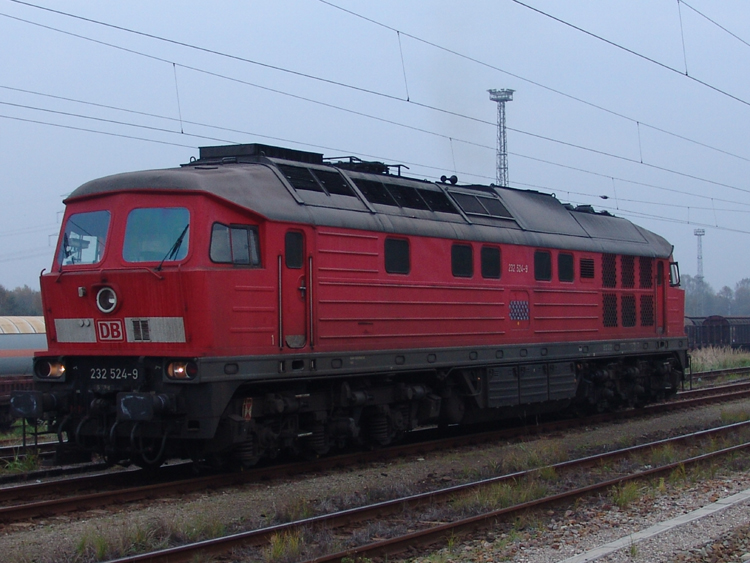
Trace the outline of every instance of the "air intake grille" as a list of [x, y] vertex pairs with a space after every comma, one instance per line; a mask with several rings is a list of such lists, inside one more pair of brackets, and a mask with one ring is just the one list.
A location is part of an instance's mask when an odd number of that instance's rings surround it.
[[653, 259], [648, 257], [640, 257], [640, 271], [639, 275], [640, 287], [642, 289], [648, 289], [653, 287]]
[[636, 324], [636, 299], [634, 295], [624, 295], [621, 297], [622, 311], [622, 327], [634, 327]]
[[602, 257], [602, 286], [612, 288], [616, 287], [617, 281], [616, 255], [610, 254], [604, 254]]
[[595, 263], [593, 259], [583, 258], [580, 261], [580, 277], [583, 279], [595, 279]]
[[149, 320], [132, 320], [133, 330], [133, 337], [135, 341], [150, 341], [150, 335]]
[[605, 327], [618, 327], [617, 295], [616, 294], [603, 294], [603, 323]]
[[635, 284], [635, 256], [621, 256], [621, 282], [623, 288], [634, 288]]
[[641, 326], [644, 327], [654, 326], [654, 300], [652, 295], [642, 295], [640, 298], [640, 312]]

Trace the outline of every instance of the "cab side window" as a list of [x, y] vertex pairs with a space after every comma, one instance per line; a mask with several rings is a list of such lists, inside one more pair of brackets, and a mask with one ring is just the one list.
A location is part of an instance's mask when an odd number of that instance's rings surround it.
[[287, 268], [294, 269], [300, 269], [303, 267], [304, 257], [304, 238], [302, 233], [298, 231], [288, 231], [285, 236], [285, 263]]
[[539, 281], [550, 281], [552, 278], [552, 270], [551, 253], [548, 251], [535, 251], [534, 257], [535, 275], [535, 279]]
[[558, 256], [558, 280], [564, 282], [573, 282], [575, 277], [574, 266], [574, 258], [572, 254], [564, 253], [560, 253]]
[[385, 268], [387, 273], [394, 274], [409, 274], [410, 270], [410, 254], [409, 241], [405, 239], [386, 238], [384, 246], [385, 254]]
[[256, 227], [231, 225], [230, 226], [219, 223], [213, 223], [210, 250], [210, 259], [216, 263], [230, 263], [238, 265], [261, 266], [258, 232]]
[[499, 279], [501, 276], [501, 257], [500, 250], [498, 247], [486, 246], [481, 247], [481, 262], [482, 278]]
[[459, 244], [453, 244], [451, 249], [452, 269], [452, 273], [454, 277], [473, 277], [473, 250], [471, 245]]

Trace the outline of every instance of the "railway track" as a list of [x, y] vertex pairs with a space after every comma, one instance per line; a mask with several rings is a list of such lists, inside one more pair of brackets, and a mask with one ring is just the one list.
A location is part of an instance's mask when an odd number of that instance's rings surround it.
[[531, 435], [537, 435], [641, 416], [653, 416], [665, 412], [750, 396], [750, 382], [685, 392], [681, 395], [682, 399], [644, 408], [589, 417], [555, 421], [529, 426], [522, 426], [472, 434], [461, 433], [451, 437], [433, 438], [439, 434], [434, 430], [426, 430], [421, 440], [385, 449], [335, 456], [304, 462], [296, 462], [240, 472], [212, 474], [195, 477], [191, 472], [193, 465], [186, 463], [162, 468], [156, 481], [146, 472], [139, 470], [100, 473], [37, 483], [30, 483], [0, 488], [0, 519], [0, 524], [84, 510], [99, 509], [127, 503], [247, 484], [266, 480], [330, 470], [362, 463], [369, 463], [454, 448], [525, 438]]
[[687, 377], [689, 381], [694, 382], [697, 380], [709, 381], [717, 379], [724, 376], [733, 375], [750, 375], [750, 367], [737, 367], [735, 368], [730, 368], [691, 373]]
[[[276, 536], [301, 537], [304, 531], [319, 529], [336, 530], [337, 537], [355, 532], [362, 528], [362, 523], [374, 520], [383, 521], [396, 514], [400, 520], [404, 514], [416, 512], [425, 507], [448, 503], [471, 495], [482, 496], [484, 492], [504, 483], [516, 483], [539, 476], [543, 470], [553, 475], [580, 473], [585, 469], [605, 464], [611, 465], [618, 461], [650, 451], [735, 435], [740, 431], [750, 429], [750, 422], [743, 422], [560, 463], [542, 468], [537, 468], [415, 495], [228, 536], [116, 560], [110, 563], [139, 562], [159, 563], [189, 561], [198, 556], [219, 556], [231, 550], [263, 547], [269, 545]], [[710, 453], [687, 457], [675, 462], [652, 468], [642, 468], [608, 479], [598, 480], [533, 500], [460, 518], [388, 539], [317, 557], [309, 561], [316, 563], [352, 561], [360, 558], [385, 557], [401, 554], [416, 546], [425, 547], [480, 529], [503, 519], [507, 520], [527, 511], [571, 502], [580, 497], [596, 494], [629, 481], [648, 479], [669, 473], [680, 467], [686, 467], [750, 449], [750, 442], [742, 442]]]

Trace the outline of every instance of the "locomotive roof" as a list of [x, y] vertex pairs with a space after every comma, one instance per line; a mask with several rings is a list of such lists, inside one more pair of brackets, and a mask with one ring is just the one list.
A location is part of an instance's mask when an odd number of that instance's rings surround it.
[[624, 219], [606, 213], [595, 213], [590, 206], [573, 207], [561, 203], [553, 196], [534, 191], [492, 186], [463, 185], [406, 178], [389, 172], [390, 166], [380, 163], [365, 163], [355, 160], [326, 163], [320, 154], [254, 144], [201, 148], [201, 158], [179, 168], [123, 173], [91, 181], [78, 188], [66, 199], [66, 203], [101, 194], [133, 190], [168, 190], [209, 193], [255, 212], [270, 220], [413, 235], [664, 258], [671, 256], [672, 247], [665, 239]]

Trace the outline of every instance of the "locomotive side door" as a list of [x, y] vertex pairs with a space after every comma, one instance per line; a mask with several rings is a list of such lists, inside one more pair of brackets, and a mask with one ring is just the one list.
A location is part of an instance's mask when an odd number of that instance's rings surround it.
[[666, 292], [667, 284], [665, 280], [664, 263], [657, 259], [656, 270], [656, 301], [655, 305], [656, 323], [656, 330], [657, 334], [664, 334], [665, 330], [665, 322], [666, 316], [665, 312], [666, 302]]
[[284, 253], [278, 257], [280, 325], [279, 329], [281, 337], [280, 348], [301, 349], [307, 346], [309, 338], [308, 329], [308, 303], [311, 296], [311, 290], [308, 266], [309, 262], [306, 258], [306, 237], [304, 232], [300, 230], [289, 230], [285, 233], [284, 244]]

